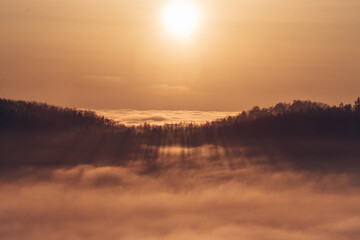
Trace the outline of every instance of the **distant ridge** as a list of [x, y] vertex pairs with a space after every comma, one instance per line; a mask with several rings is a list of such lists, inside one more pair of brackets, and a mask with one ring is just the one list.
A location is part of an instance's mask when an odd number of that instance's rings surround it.
[[212, 142], [217, 138], [231, 138], [276, 137], [288, 135], [321, 135], [328, 136], [347, 135], [360, 136], [360, 97], [352, 104], [341, 104], [338, 106], [330, 106], [326, 104], [307, 101], [296, 100], [292, 103], [281, 103], [269, 108], [261, 108], [257, 106], [253, 107], [250, 111], [245, 111], [238, 115], [217, 120], [200, 125], [188, 124], [166, 124], [162, 126], [155, 126], [147, 124], [137, 127], [126, 127], [114, 121], [95, 114], [94, 112], [54, 106], [43, 103], [0, 99], [0, 129], [5, 130], [17, 129], [20, 130], [74, 129], [103, 129], [122, 130], [127, 129], [135, 135], [142, 134], [149, 136], [156, 133], [156, 138], [174, 139], [173, 143], [186, 142], [189, 144], [202, 144], [202, 142]]
[[0, 129], [20, 129], [27, 130], [50, 129], [48, 128], [57, 129], [62, 129], [78, 127], [114, 127], [118, 125], [113, 121], [97, 115], [94, 112], [85, 110], [79, 110], [72, 108], [65, 108], [32, 101], [19, 101], [3, 99], [0, 99]]
[[[0, 99], [0, 175], [10, 170], [38, 168], [69, 167], [81, 165], [118, 165], [123, 166], [134, 161], [142, 161], [143, 173], [152, 173], [162, 169], [166, 169], [167, 161], [158, 162], [162, 149], [172, 149], [171, 146], [179, 146], [192, 152], [192, 149], [209, 146], [213, 153], [208, 160], [222, 163], [224, 159], [232, 159], [232, 165], [241, 164], [242, 155], [250, 159], [265, 155], [269, 164], [289, 164], [299, 169], [317, 169], [321, 171], [353, 171], [360, 167], [360, 102], [360, 98], [353, 104], [334, 106], [308, 101], [295, 101], [291, 104], [281, 103], [269, 108], [256, 107], [241, 114], [200, 125], [194, 124], [167, 124], [160, 126], [146, 124], [136, 127], [127, 127], [88, 111], [57, 107], [41, 103]], [[176, 163], [181, 167], [193, 167], [196, 161], [185, 162], [185, 149], [182, 160]]]

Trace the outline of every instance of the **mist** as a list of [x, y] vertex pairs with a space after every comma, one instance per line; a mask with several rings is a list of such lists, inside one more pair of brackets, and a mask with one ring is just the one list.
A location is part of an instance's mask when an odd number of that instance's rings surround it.
[[[332, 107], [321, 103], [295, 101], [291, 104], [282, 103], [270, 108], [254, 108], [241, 114], [205, 123], [189, 123], [128, 125], [97, 115], [93, 112], [59, 107], [33, 102], [16, 101], [1, 99], [0, 107], [0, 238], [8, 240], [113, 239], [135, 240], [170, 239], [237, 239], [241, 238], [253, 240], [272, 239], [352, 240], [360, 234], [360, 178], [359, 103], [359, 98], [354, 105], [349, 104]], [[201, 116], [215, 117], [215, 113], [202, 113]]]

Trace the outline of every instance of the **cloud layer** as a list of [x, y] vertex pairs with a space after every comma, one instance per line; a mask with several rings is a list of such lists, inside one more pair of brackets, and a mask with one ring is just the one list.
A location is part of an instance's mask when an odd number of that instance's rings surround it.
[[0, 215], [0, 232], [3, 239], [47, 239], [52, 240], [65, 239], [116, 239], [133, 240], [172, 239], [176, 240], [185, 239], [236, 239], [243, 238], [252, 240], [273, 239], [317, 239], [321, 240], [354, 239], [359, 233], [360, 222], [359, 213], [360, 188], [350, 184], [347, 176], [330, 174], [319, 176], [289, 171], [271, 171], [265, 168], [250, 166], [232, 170], [227, 167], [208, 164], [207, 168], [184, 171], [174, 168], [157, 175], [137, 174], [135, 165], [131, 168], [113, 167], [96, 167], [85, 165], [72, 168], [58, 169], [51, 172], [51, 178], [44, 181], [21, 181], [1, 184]]
[[360, 189], [354, 173], [343, 171], [339, 173], [335, 171], [312, 171], [308, 169], [282, 167], [278, 168], [265, 163], [273, 158], [269, 154], [248, 154], [228, 155], [226, 149], [209, 145], [195, 148], [187, 148], [176, 146], [159, 148], [156, 158], [138, 160], [129, 162], [126, 166], [96, 165], [84, 164], [75, 166], [55, 167], [37, 167], [18, 169], [12, 178], [2, 178], [0, 182], [0, 239], [12, 240], [19, 239], [31, 240], [90, 239], [159, 240], [204, 239], [218, 240], [223, 239], [277, 240], [282, 239], [350, 240], [358, 237], [360, 225]]
[[167, 123], [194, 123], [199, 124], [211, 121], [229, 116], [234, 116], [240, 113], [238, 112], [209, 111], [189, 111], [185, 110], [181, 111], [177, 110], [176, 111], [166, 110], [138, 110], [126, 109], [114, 110], [107, 109], [103, 110], [96, 110], [95, 112], [98, 114], [114, 120], [126, 125], [140, 125], [145, 122], [150, 124], [161, 125]]

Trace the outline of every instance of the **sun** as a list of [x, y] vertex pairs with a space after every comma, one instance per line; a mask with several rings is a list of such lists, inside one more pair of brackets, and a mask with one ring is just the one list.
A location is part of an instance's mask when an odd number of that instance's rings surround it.
[[198, 26], [199, 22], [199, 12], [197, 6], [193, 2], [185, 0], [174, 0], [167, 5], [164, 10], [163, 17], [163, 22], [167, 30], [173, 35], [177, 37], [186, 37], [190, 35], [195, 31]]

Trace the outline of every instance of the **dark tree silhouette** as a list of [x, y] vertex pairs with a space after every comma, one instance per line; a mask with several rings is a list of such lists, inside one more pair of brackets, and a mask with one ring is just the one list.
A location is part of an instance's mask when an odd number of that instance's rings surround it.
[[[81, 164], [93, 164], [97, 165], [106, 164], [123, 165], [135, 160], [144, 159], [149, 168], [154, 169], [160, 148], [176, 145], [185, 148], [191, 148], [207, 145], [224, 148], [227, 156], [239, 154], [239, 148], [246, 148], [250, 157], [259, 154], [276, 155], [287, 155], [287, 161], [298, 166], [312, 167], [333, 164], [333, 169], [340, 169], [352, 166], [360, 166], [357, 160], [360, 155], [360, 98], [357, 98], [354, 107], [350, 104], [334, 106], [308, 101], [295, 101], [291, 104], [287, 103], [281, 103], [269, 108], [255, 107], [249, 111], [245, 111], [237, 116], [231, 116], [201, 125], [193, 124], [166, 124], [162, 126], [155, 126], [147, 124], [137, 127], [127, 127], [105, 118], [97, 115], [93, 112], [52, 106], [40, 103], [0, 99], [0, 171], [7, 171], [12, 168], [41, 166], [46, 167], [64, 166], [69, 167]], [[318, 156], [327, 156], [320, 160]]]
[[354, 107], [355, 111], [360, 111], [360, 97], [356, 99], [358, 100], [355, 101], [355, 103]]

